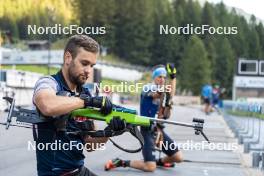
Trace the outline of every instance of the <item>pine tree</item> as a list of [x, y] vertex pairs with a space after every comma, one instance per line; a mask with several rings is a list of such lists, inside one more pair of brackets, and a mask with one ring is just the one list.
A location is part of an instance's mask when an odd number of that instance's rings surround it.
[[256, 19], [254, 15], [252, 15], [250, 21], [250, 25], [249, 32], [247, 34], [247, 39], [249, 46], [249, 58], [252, 59], [259, 59], [260, 57], [260, 40], [257, 32], [255, 27], [256, 25]]
[[117, 39], [115, 50], [116, 53], [119, 57], [124, 58], [128, 61], [132, 63], [146, 65], [150, 64], [151, 54], [150, 49], [153, 39], [153, 7], [152, 0], [146, 0], [138, 1], [128, 0], [124, 1], [120, 0], [116, 0], [118, 5], [116, 17], [118, 19], [115, 26]]
[[153, 38], [154, 38], [152, 43], [151, 50], [152, 56], [151, 60], [152, 60], [151, 64], [154, 65], [169, 62], [178, 63], [178, 59], [177, 54], [178, 53], [177, 36], [169, 34], [160, 34], [160, 25], [172, 27], [176, 26], [175, 23], [174, 15], [173, 10], [169, 2], [168, 1], [160, 0], [155, 0], [154, 3], [154, 21], [153, 30], [154, 28]]
[[198, 1], [188, 0], [186, 8], [184, 9], [185, 15], [185, 24], [194, 24], [192, 25], [197, 26], [201, 24], [201, 13], [202, 15], [201, 7]]
[[78, 10], [78, 15], [80, 23], [81, 26], [86, 27], [105, 27], [106, 33], [102, 35], [98, 35], [98, 34], [93, 35], [91, 34], [90, 36], [96, 39], [100, 44], [101, 45], [108, 48], [108, 51], [112, 51], [114, 46], [115, 46], [115, 31], [114, 20], [116, 12], [116, 5], [117, 1], [115, 0], [108, 0], [103, 3], [97, 0], [78, 0], [76, 7], [77, 12]]
[[260, 42], [259, 40], [261, 46], [260, 47], [260, 56], [259, 58], [264, 60], [264, 28], [262, 23], [260, 23], [256, 26], [256, 30], [258, 34], [259, 38]]
[[229, 96], [230, 95], [232, 86], [232, 83], [235, 65], [235, 60], [233, 51], [228, 39], [226, 38], [220, 38], [217, 42], [217, 50], [216, 63], [215, 72], [215, 76], [214, 74], [215, 81], [219, 82], [221, 86], [226, 88], [228, 92]]
[[247, 23], [243, 17], [236, 15], [234, 18], [233, 25], [231, 25], [237, 27], [238, 31], [238, 33], [234, 35], [229, 36], [228, 38], [234, 52], [236, 58], [247, 58], [248, 56], [248, 41], [247, 43], [246, 38], [245, 34], [246, 34], [248, 30]]
[[207, 53], [204, 45], [201, 39], [195, 35], [192, 35], [187, 44], [181, 64], [180, 69], [180, 79], [181, 87], [188, 90], [192, 91], [194, 95], [199, 95], [202, 85], [210, 82], [211, 70], [211, 65], [207, 56]]

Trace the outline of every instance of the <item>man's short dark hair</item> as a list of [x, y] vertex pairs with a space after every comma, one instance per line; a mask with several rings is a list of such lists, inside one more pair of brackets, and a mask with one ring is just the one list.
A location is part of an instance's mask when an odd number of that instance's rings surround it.
[[88, 36], [84, 35], [75, 35], [70, 37], [66, 45], [64, 50], [64, 54], [68, 51], [72, 56], [74, 59], [77, 55], [78, 51], [78, 49], [81, 48], [81, 47], [87, 51], [91, 52], [96, 54], [99, 53], [99, 45], [95, 40]]

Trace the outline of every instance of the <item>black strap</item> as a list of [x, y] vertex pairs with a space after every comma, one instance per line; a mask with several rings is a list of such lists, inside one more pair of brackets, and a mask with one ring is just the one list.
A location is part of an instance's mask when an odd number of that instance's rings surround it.
[[139, 142], [140, 143], [140, 147], [137, 149], [132, 150], [128, 149], [126, 149], [120, 146], [112, 140], [110, 139], [109, 139], [113, 144], [116, 147], [123, 151], [130, 153], [136, 153], [141, 151], [143, 147], [144, 143], [144, 139], [142, 135], [136, 126], [131, 126], [129, 129], [130, 134], [136, 138]]
[[34, 141], [37, 141], [38, 138], [35, 124], [34, 123], [32, 127], [33, 131], [33, 137]]

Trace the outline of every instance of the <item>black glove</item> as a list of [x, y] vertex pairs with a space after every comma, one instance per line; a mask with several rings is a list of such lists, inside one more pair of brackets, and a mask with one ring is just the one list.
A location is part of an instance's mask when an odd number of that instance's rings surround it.
[[100, 108], [101, 113], [105, 115], [110, 114], [112, 110], [113, 106], [113, 105], [109, 98], [104, 96], [91, 97], [85, 94], [81, 94], [80, 97], [80, 98], [84, 100], [84, 107], [91, 107]]
[[119, 117], [113, 117], [113, 119], [111, 119], [109, 125], [108, 125], [110, 129], [112, 129], [114, 131], [121, 131], [125, 129], [127, 125], [124, 119], [120, 119]]
[[176, 75], [177, 71], [175, 65], [172, 63], [168, 63], [167, 62], [166, 67], [167, 72], [171, 79], [177, 78], [176, 77]]

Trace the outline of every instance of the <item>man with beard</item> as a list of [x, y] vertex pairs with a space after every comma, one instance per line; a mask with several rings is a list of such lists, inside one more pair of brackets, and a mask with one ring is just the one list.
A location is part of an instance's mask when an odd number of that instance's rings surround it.
[[[68, 176], [91, 176], [95, 175], [84, 166], [84, 157], [82, 148], [77, 147], [87, 143], [91, 145], [104, 143], [109, 139], [105, 137], [97, 138], [91, 138], [85, 135], [74, 133], [66, 133], [70, 131], [73, 132], [80, 131], [80, 129], [89, 131], [94, 130], [94, 125], [92, 121], [87, 121], [81, 122], [74, 119], [68, 118], [67, 114], [76, 109], [88, 107], [95, 107], [100, 109], [103, 114], [109, 114], [112, 110], [112, 102], [106, 97], [91, 97], [90, 92], [83, 93], [82, 86], [87, 80], [97, 59], [99, 52], [99, 46], [97, 42], [88, 36], [82, 35], [76, 35], [71, 37], [66, 45], [63, 58], [64, 60], [62, 68], [57, 74], [49, 76], [43, 77], [37, 81], [34, 89], [33, 102], [41, 117], [47, 120], [47, 122], [37, 124], [33, 129], [33, 134], [36, 145], [41, 144], [47, 146], [46, 144], [55, 143], [59, 143], [65, 147], [54, 150], [49, 146], [42, 150], [36, 146], [37, 170], [39, 176], [49, 176], [53, 175]], [[126, 123], [118, 118], [113, 118], [108, 127], [115, 131], [124, 130]], [[92, 151], [94, 149], [88, 149], [88, 151]]]

